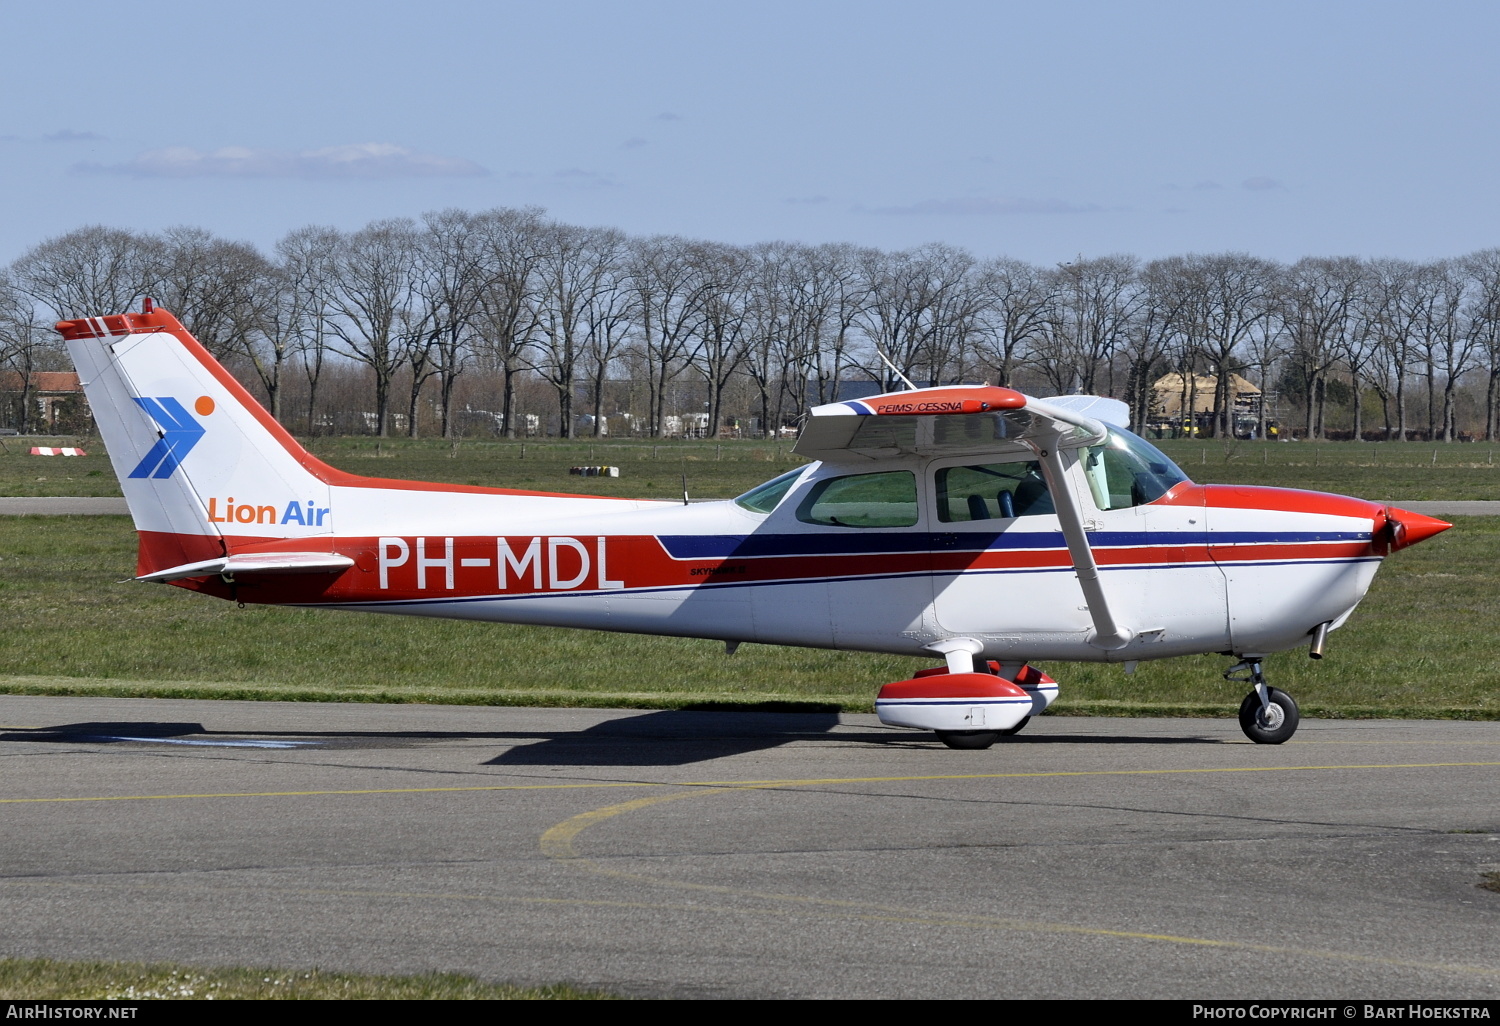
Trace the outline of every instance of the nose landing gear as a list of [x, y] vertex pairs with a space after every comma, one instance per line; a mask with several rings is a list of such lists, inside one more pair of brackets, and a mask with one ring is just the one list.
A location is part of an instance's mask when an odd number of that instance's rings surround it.
[[1242, 701], [1239, 711], [1239, 721], [1244, 734], [1256, 744], [1282, 744], [1293, 736], [1300, 721], [1300, 713], [1296, 703], [1287, 693], [1268, 685], [1263, 674], [1261, 662], [1257, 659], [1246, 659], [1223, 673], [1226, 680], [1251, 682], [1254, 688]]

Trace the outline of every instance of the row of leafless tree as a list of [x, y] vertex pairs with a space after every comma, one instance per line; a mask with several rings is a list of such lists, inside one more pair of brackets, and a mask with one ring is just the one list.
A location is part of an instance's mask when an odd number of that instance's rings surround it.
[[[1432, 263], [1312, 257], [1287, 265], [1238, 253], [1178, 256], [1147, 262], [1118, 254], [1043, 268], [1013, 259], [980, 260], [960, 249], [938, 244], [896, 252], [850, 246], [779, 243], [737, 246], [672, 237], [634, 238], [616, 230], [560, 224], [533, 208], [447, 212], [376, 222], [354, 232], [311, 226], [291, 232], [268, 254], [191, 227], [151, 235], [93, 226], [41, 243], [0, 273], [0, 357], [24, 379], [55, 355], [49, 320], [133, 309], [146, 294], [177, 314], [212, 351], [252, 374], [275, 417], [311, 430], [323, 371], [347, 361], [367, 367], [376, 431], [388, 434], [396, 410], [413, 434], [424, 395], [444, 435], [454, 431], [454, 387], [467, 372], [495, 376], [505, 433], [514, 434], [516, 385], [540, 379], [552, 389], [561, 434], [603, 424], [608, 381], [644, 381], [645, 409], [632, 411], [651, 435], [664, 431], [669, 390], [686, 378], [702, 390], [711, 432], [725, 419], [725, 395], [750, 391], [762, 431], [793, 422], [808, 404], [834, 400], [844, 380], [1021, 383], [1035, 390], [1113, 394], [1130, 402], [1138, 425], [1152, 417], [1153, 384], [1164, 372], [1181, 371], [1185, 389], [1212, 378], [1211, 431], [1233, 432], [1232, 376], [1241, 373], [1292, 402], [1309, 437], [1322, 436], [1331, 392], [1351, 402], [1355, 438], [1364, 435], [1370, 403], [1379, 403], [1386, 437], [1456, 438], [1458, 389], [1483, 389], [1484, 436], [1495, 437], [1500, 382], [1500, 249]], [[305, 408], [284, 409], [292, 393]]]

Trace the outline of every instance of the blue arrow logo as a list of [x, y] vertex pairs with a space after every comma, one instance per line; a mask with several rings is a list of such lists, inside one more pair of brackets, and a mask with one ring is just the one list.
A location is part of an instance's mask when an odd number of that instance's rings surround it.
[[157, 442], [128, 476], [132, 478], [168, 478], [187, 454], [198, 442], [206, 432], [204, 427], [187, 411], [177, 399], [171, 397], [147, 398], [137, 397], [133, 399], [151, 417], [163, 432]]

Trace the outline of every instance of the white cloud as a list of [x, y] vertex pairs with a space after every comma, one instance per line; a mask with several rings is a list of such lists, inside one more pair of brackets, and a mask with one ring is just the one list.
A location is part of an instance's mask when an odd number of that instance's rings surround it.
[[1078, 204], [1056, 199], [1039, 200], [1021, 199], [996, 200], [974, 197], [926, 200], [911, 205], [871, 208], [867, 212], [880, 214], [897, 215], [980, 216], [1029, 214], [1065, 214], [1098, 212], [1105, 209], [1095, 204]]
[[1255, 176], [1242, 181], [1242, 187], [1247, 190], [1258, 191], [1278, 190], [1284, 188], [1283, 184], [1276, 180], [1265, 176]]
[[118, 174], [148, 178], [216, 177], [223, 178], [380, 179], [422, 177], [473, 177], [488, 174], [483, 167], [466, 159], [418, 152], [403, 146], [387, 143], [360, 143], [297, 152], [233, 146], [205, 152], [183, 146], [146, 151], [120, 164], [80, 164], [73, 167], [76, 172]]

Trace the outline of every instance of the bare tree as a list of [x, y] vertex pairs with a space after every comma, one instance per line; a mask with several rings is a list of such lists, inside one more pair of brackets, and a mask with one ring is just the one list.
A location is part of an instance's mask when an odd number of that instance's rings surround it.
[[1382, 382], [1382, 390], [1394, 393], [1397, 422], [1395, 429], [1397, 440], [1406, 441], [1409, 429], [1406, 384], [1416, 331], [1422, 308], [1417, 264], [1404, 260], [1382, 259], [1369, 264], [1369, 312], [1361, 319], [1373, 325], [1384, 357], [1384, 374], [1389, 376], [1388, 386]]
[[173, 312], [195, 337], [220, 360], [249, 350], [249, 334], [255, 330], [257, 295], [268, 283], [269, 262], [249, 244], [220, 239], [202, 228], [176, 227], [165, 232], [156, 253], [160, 268], [156, 299]]
[[475, 218], [462, 211], [451, 209], [424, 215], [424, 231], [418, 254], [419, 268], [418, 289], [427, 312], [428, 347], [439, 381], [438, 410], [442, 437], [450, 437], [453, 429], [452, 406], [453, 390], [466, 365], [484, 288], [489, 279], [483, 235], [476, 229]]
[[291, 232], [277, 243], [276, 308], [269, 315], [278, 332], [288, 333], [290, 352], [295, 354], [307, 384], [306, 429], [310, 435], [317, 433], [316, 405], [322, 373], [328, 352], [329, 324], [332, 313], [332, 297], [336, 275], [334, 259], [341, 237], [336, 229], [324, 226], [309, 226]]
[[994, 372], [995, 384], [1008, 387], [1028, 347], [1044, 335], [1050, 322], [1056, 297], [1056, 279], [1039, 268], [1018, 260], [998, 258], [983, 263], [977, 270], [976, 282], [980, 303], [977, 313], [976, 333], [980, 356]]
[[868, 290], [859, 323], [877, 352], [867, 365], [870, 376], [885, 381], [887, 389], [899, 387], [876, 354], [883, 354], [907, 379], [916, 374], [919, 363], [927, 365], [929, 380], [939, 380], [955, 356], [954, 342], [967, 336], [968, 325], [958, 323], [976, 312], [968, 297], [958, 295], [967, 285], [975, 261], [968, 253], [949, 246], [935, 244], [889, 254], [875, 249], [862, 251], [859, 262]]
[[560, 434], [567, 439], [576, 436], [574, 405], [579, 363], [585, 356], [590, 337], [589, 313], [601, 307], [601, 293], [617, 290], [625, 252], [625, 235], [612, 229], [587, 229], [553, 223], [544, 234], [539, 273], [536, 356], [533, 366], [553, 387], [557, 395], [561, 420]]
[[747, 345], [751, 334], [753, 310], [750, 287], [751, 262], [745, 250], [718, 244], [705, 244], [694, 247], [695, 264], [702, 279], [700, 291], [702, 313], [697, 334], [697, 342], [688, 358], [689, 364], [703, 377], [707, 390], [707, 429], [710, 437], [716, 437], [721, 419], [724, 389], [747, 355]]
[[390, 393], [396, 373], [405, 360], [412, 335], [408, 333], [414, 296], [412, 289], [417, 238], [415, 225], [408, 218], [374, 222], [354, 234], [341, 237], [333, 258], [335, 277], [330, 299], [337, 316], [329, 321], [339, 353], [370, 367], [375, 379], [375, 428], [380, 438], [389, 434]]
[[8, 367], [16, 376], [20, 387], [15, 426], [23, 435], [32, 431], [34, 374], [42, 357], [54, 348], [56, 335], [37, 319], [34, 300], [17, 288], [7, 275], [0, 274], [0, 368]]
[[1090, 394], [1098, 392], [1097, 377], [1123, 339], [1141, 296], [1137, 285], [1138, 261], [1131, 255], [1120, 254], [1062, 264], [1052, 274], [1057, 296], [1047, 330], [1035, 352], [1039, 369], [1059, 394], [1078, 390]]
[[1485, 414], [1484, 439], [1492, 442], [1497, 436], [1497, 418], [1500, 414], [1500, 250], [1492, 248], [1472, 254], [1462, 260], [1465, 270], [1473, 285], [1473, 293], [1468, 314], [1471, 335], [1487, 356], [1488, 370], [1485, 392]]
[[537, 324], [539, 273], [547, 225], [539, 208], [498, 208], [476, 216], [474, 223], [482, 268], [474, 330], [477, 355], [502, 376], [501, 416], [507, 438], [517, 437], [515, 401], [517, 375], [522, 371]]
[[132, 309], [140, 297], [155, 293], [161, 282], [160, 240], [95, 224], [40, 243], [11, 265], [13, 282], [20, 291], [48, 307], [56, 320], [119, 313]]
[[1150, 262], [1142, 271], [1140, 277], [1141, 301], [1133, 306], [1133, 315], [1125, 326], [1119, 348], [1127, 363], [1128, 370], [1125, 394], [1132, 410], [1131, 421], [1139, 431], [1150, 421], [1155, 394], [1156, 368], [1161, 363], [1173, 341], [1183, 336], [1183, 320], [1188, 315], [1193, 297], [1184, 257], [1174, 257]]
[[1192, 320], [1198, 329], [1198, 346], [1208, 360], [1215, 377], [1213, 408], [1213, 433], [1216, 437], [1233, 435], [1233, 405], [1230, 387], [1233, 375], [1240, 366], [1235, 355], [1259, 332], [1266, 332], [1271, 310], [1272, 285], [1276, 281], [1278, 269], [1273, 263], [1241, 253], [1193, 255], [1184, 258], [1184, 269], [1196, 298]]
[[600, 437], [607, 433], [604, 409], [604, 395], [610, 369], [627, 346], [634, 328], [637, 311], [635, 294], [629, 287], [623, 261], [615, 261], [610, 264], [607, 282], [589, 297], [585, 311], [587, 329], [585, 349], [587, 362], [590, 368], [590, 391], [593, 437]]
[[743, 362], [758, 392], [762, 430], [770, 438], [788, 421], [787, 404], [791, 404], [792, 416], [801, 416], [810, 400], [820, 404], [836, 400], [844, 371], [855, 365], [851, 354], [860, 334], [855, 330], [869, 292], [867, 282], [860, 272], [858, 251], [847, 245], [808, 246], [776, 242], [753, 248], [747, 315], [752, 326]]
[[1339, 258], [1305, 258], [1292, 265], [1280, 279], [1281, 287], [1276, 299], [1276, 311], [1285, 326], [1291, 348], [1291, 359], [1297, 367], [1305, 390], [1305, 421], [1307, 437], [1313, 439], [1323, 437], [1327, 374], [1339, 358], [1347, 334], [1353, 326], [1355, 309], [1365, 283], [1365, 269], [1357, 257]]
[[702, 292], [707, 280], [697, 271], [689, 242], [679, 237], [658, 236], [632, 242], [627, 264], [630, 287], [635, 294], [639, 311], [638, 353], [647, 368], [650, 409], [649, 425], [652, 436], [660, 438], [665, 428], [667, 385], [680, 371], [692, 346], [695, 331], [701, 316]]

